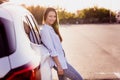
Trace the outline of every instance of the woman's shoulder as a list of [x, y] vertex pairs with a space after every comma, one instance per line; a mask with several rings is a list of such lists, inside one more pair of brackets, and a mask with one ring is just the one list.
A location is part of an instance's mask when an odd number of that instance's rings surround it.
[[42, 26], [42, 30], [51, 30], [53, 28], [50, 26], [45, 24]]
[[46, 25], [42, 25], [41, 30], [40, 28], [40, 32], [45, 32], [49, 30], [47, 27], [49, 26]]
[[42, 28], [49, 29], [49, 25], [48, 25], [45, 24], [41, 26], [44, 27]]

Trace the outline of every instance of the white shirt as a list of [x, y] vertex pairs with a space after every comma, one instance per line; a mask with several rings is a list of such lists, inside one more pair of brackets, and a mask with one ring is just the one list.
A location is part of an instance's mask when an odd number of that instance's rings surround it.
[[[56, 56], [58, 56], [58, 58], [60, 62], [63, 69], [67, 69], [67, 62], [65, 57], [64, 54], [63, 50], [62, 45], [58, 36], [55, 32], [53, 28], [50, 26], [45, 24], [44, 26], [43, 24], [41, 31], [40, 29], [41, 40], [43, 43], [47, 48], [51, 56], [51, 57]], [[53, 62], [52, 57], [50, 61], [50, 62], [52, 66], [56, 65], [54, 61]]]

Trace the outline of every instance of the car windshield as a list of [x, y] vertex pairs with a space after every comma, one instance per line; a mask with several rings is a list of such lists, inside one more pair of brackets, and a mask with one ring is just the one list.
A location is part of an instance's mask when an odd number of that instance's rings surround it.
[[0, 58], [3, 57], [8, 56], [14, 52], [16, 48], [15, 47], [15, 41], [16, 43], [15, 39], [15, 35], [14, 26], [12, 22], [13, 21], [6, 20], [8, 19], [0, 18]]

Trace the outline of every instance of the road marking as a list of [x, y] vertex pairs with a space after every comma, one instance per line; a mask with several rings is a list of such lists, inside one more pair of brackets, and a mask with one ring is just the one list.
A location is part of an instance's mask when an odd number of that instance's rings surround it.
[[120, 78], [120, 73], [116, 72], [114, 72], [114, 76], [115, 75], [118, 77], [116, 78]]
[[100, 74], [107, 74], [103, 72], [99, 72], [101, 73], [97, 73]]
[[98, 72], [100, 73], [95, 73], [98, 74], [105, 75], [114, 74], [110, 72], [104, 73], [106, 72]]
[[106, 75], [107, 74], [113, 74], [118, 78], [120, 79], [120, 72], [116, 72], [110, 73], [100, 72], [96, 74]]

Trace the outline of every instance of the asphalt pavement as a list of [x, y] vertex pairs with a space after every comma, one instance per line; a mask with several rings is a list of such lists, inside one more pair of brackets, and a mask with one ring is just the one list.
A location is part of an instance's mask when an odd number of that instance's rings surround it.
[[[79, 25], [61, 25], [60, 31], [63, 37], [63, 41], [62, 44], [66, 54], [66, 57], [68, 61], [81, 75], [85, 80], [120, 80], [120, 25], [118, 24], [83, 24]], [[57, 80], [57, 76], [56, 71], [53, 70], [53, 79], [56, 80]]]

